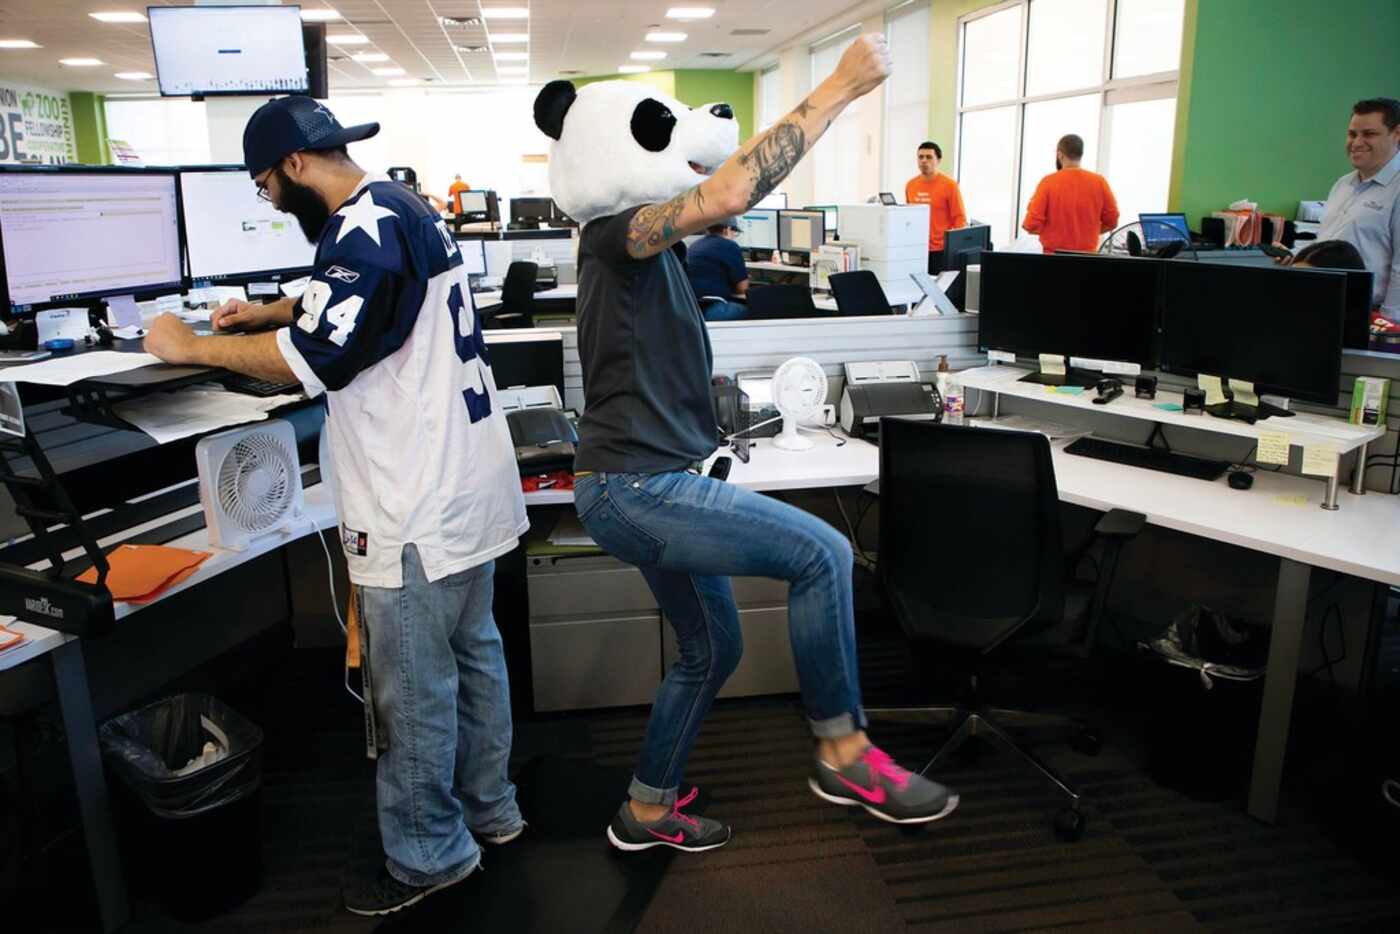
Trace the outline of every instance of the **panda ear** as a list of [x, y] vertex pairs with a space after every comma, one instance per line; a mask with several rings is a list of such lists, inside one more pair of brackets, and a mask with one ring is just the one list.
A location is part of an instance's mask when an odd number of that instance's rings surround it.
[[537, 127], [550, 138], [558, 140], [562, 133], [564, 118], [578, 95], [572, 82], [564, 80], [556, 80], [548, 83], [539, 93], [534, 104], [534, 117]]

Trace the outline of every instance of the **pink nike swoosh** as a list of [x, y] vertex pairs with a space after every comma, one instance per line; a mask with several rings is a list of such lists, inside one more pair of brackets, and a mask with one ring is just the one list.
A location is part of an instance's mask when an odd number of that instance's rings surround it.
[[884, 804], [886, 797], [886, 792], [884, 788], [878, 785], [870, 790], [850, 781], [839, 774], [835, 774], [838, 780], [871, 804]]
[[663, 834], [649, 828], [648, 832], [659, 839], [670, 843], [680, 845], [684, 840], [684, 836], [683, 832], [678, 832], [671, 836]]

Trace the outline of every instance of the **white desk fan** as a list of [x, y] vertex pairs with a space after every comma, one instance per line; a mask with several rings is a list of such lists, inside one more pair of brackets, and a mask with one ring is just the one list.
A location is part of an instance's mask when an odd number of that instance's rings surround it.
[[774, 447], [785, 451], [802, 451], [810, 449], [813, 445], [811, 441], [798, 435], [799, 420], [818, 415], [826, 399], [828, 387], [826, 374], [818, 363], [806, 357], [794, 357], [784, 362], [775, 373], [772, 382], [772, 395], [774, 403], [782, 418], [782, 431], [773, 440]]
[[281, 418], [272, 420], [205, 437], [196, 444], [196, 459], [201, 501], [212, 546], [241, 551], [260, 536], [289, 528], [303, 513], [303, 496], [294, 427]]

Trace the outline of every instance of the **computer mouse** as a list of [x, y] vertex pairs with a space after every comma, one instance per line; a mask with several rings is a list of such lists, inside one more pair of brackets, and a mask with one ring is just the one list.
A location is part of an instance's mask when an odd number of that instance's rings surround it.
[[1227, 481], [1231, 488], [1239, 490], [1247, 490], [1251, 488], [1254, 481], [1253, 475], [1244, 471], [1233, 471], [1228, 474]]

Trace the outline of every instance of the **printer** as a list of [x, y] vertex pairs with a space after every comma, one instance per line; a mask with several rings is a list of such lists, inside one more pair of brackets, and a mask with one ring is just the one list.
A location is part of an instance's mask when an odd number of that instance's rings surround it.
[[839, 416], [841, 427], [851, 437], [877, 441], [879, 420], [883, 415], [939, 421], [942, 414], [942, 401], [934, 382], [921, 380], [914, 361], [879, 361], [846, 364], [846, 377], [840, 404]]

